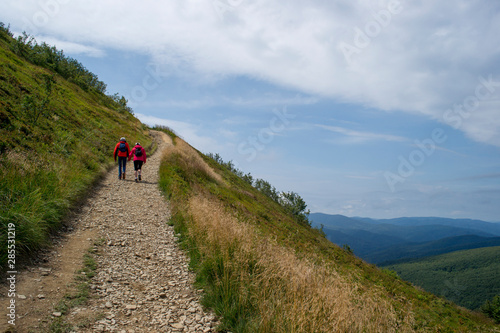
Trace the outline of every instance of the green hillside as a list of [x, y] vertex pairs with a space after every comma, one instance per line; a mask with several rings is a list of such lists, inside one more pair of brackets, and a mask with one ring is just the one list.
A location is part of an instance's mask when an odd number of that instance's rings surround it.
[[500, 246], [459, 251], [388, 266], [386, 268], [396, 271], [402, 278], [415, 284], [434, 294], [440, 295], [458, 304], [471, 309], [477, 309], [487, 301], [500, 294]]
[[492, 332], [499, 330], [490, 321], [478, 314], [459, 307], [450, 302], [414, 287], [391, 273], [370, 265], [328, 241], [319, 229], [311, 228], [307, 221], [269, 196], [269, 187], [256, 186], [251, 176], [233, 169], [230, 163], [221, 163], [196, 151], [177, 137], [174, 144], [165, 155], [160, 171], [160, 185], [170, 199], [173, 224], [177, 233], [181, 234], [182, 245], [190, 252], [192, 269], [197, 272], [197, 285], [205, 291], [204, 304], [214, 309], [222, 318], [224, 329], [234, 332]]
[[[74, 203], [84, 197], [90, 187], [112, 164], [114, 146], [122, 135], [130, 140], [137, 140], [148, 147], [151, 143], [147, 130], [130, 112], [123, 100], [104, 95], [106, 85], [75, 60], [67, 57], [60, 51], [45, 44], [39, 45], [27, 36], [14, 39], [8, 29], [0, 22], [0, 207], [0, 244], [7, 244], [8, 225], [15, 226], [15, 243], [18, 261], [46, 244], [50, 232], [59, 228], [62, 220]], [[3, 245], [0, 249], [0, 265], [3, 269], [6, 263], [7, 247]]]

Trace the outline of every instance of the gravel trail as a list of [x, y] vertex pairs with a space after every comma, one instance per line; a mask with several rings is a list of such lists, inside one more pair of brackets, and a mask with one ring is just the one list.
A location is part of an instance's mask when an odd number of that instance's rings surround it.
[[[127, 180], [118, 180], [117, 167], [108, 173], [96, 193], [75, 219], [74, 232], [56, 248], [43, 266], [28, 269], [19, 282], [18, 292], [22, 297], [18, 301], [19, 313], [23, 313], [17, 321], [21, 325], [16, 325], [19, 332], [29, 331], [27, 327], [34, 327], [44, 321], [43, 316], [59, 316], [54, 307], [76, 270], [81, 267], [82, 257], [94, 242], [98, 242], [96, 260], [98, 268], [90, 286], [91, 292], [87, 304], [70, 309], [65, 318], [75, 332], [215, 332], [217, 323], [215, 316], [204, 311], [199, 302], [201, 291], [194, 290], [192, 284], [194, 276], [188, 269], [188, 259], [178, 247], [172, 226], [166, 224], [170, 216], [168, 204], [158, 188], [158, 172], [163, 149], [172, 144], [171, 139], [163, 132], [152, 132], [159, 145], [157, 153], [147, 159], [147, 164], [143, 166], [142, 182], [134, 182], [133, 163], [127, 162]], [[64, 266], [68, 251], [79, 259], [68, 261], [69, 268]]]
[[105, 317], [92, 324], [90, 329], [82, 329], [83, 332], [109, 331], [120, 332], [212, 332], [215, 325], [215, 317], [205, 313], [199, 303], [199, 295], [192, 287], [193, 275], [189, 272], [187, 259], [177, 246], [173, 228], [165, 224], [170, 217], [168, 206], [158, 187], [158, 173], [162, 150], [172, 141], [166, 134], [159, 132], [155, 134], [159, 143], [158, 152], [148, 159], [143, 169], [142, 181], [138, 183], [134, 182], [133, 163], [127, 163], [127, 180], [119, 180], [116, 171], [109, 174], [105, 181], [107, 187], [95, 202], [95, 217], [86, 221], [86, 228], [99, 228], [99, 236], [104, 242], [101, 255], [97, 257], [98, 271], [91, 287], [96, 297], [86, 307], [73, 310], [71, 316], [75, 319], [90, 312], [101, 314]]

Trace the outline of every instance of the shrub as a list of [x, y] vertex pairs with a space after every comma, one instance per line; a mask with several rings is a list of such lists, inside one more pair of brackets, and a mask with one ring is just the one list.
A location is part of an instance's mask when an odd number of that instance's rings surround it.
[[497, 295], [491, 300], [486, 301], [484, 305], [481, 307], [481, 311], [486, 315], [494, 320], [495, 320], [496, 323], [500, 324], [500, 295]]

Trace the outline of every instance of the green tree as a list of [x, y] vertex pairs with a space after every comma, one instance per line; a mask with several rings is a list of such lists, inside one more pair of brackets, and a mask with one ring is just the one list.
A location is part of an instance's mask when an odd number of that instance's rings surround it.
[[490, 302], [490, 300], [486, 301], [482, 307], [481, 306], [481, 311], [486, 315], [494, 320], [495, 320], [495, 322], [500, 324], [500, 295], [496, 295]]
[[42, 76], [44, 81], [44, 88], [45, 96], [40, 100], [30, 95], [25, 96], [24, 98], [22, 107], [27, 117], [31, 120], [32, 124], [36, 124], [40, 116], [48, 117], [51, 111], [49, 107], [50, 102], [50, 98], [52, 91], [53, 85], [55, 82], [54, 75], [43, 74]]
[[347, 250], [347, 252], [352, 254], [353, 252], [349, 245], [347, 244], [343, 244], [342, 247], [346, 252]]
[[253, 184], [253, 177], [250, 172], [248, 173], [243, 175], [242, 178], [244, 181], [251, 185]]
[[308, 209], [306, 212], [307, 205], [305, 201], [298, 194], [294, 192], [282, 192], [280, 196], [280, 200], [279, 201], [281, 205], [291, 212], [291, 214], [298, 218], [300, 220], [309, 224], [308, 216], [310, 212]]
[[125, 111], [130, 113], [133, 114], [133, 110], [127, 105], [128, 101], [124, 96], [121, 96], [117, 93], [113, 94], [115, 95], [107, 95], [117, 104], [119, 112], [120, 111]]
[[262, 179], [257, 179], [255, 182], [254, 187], [262, 193], [277, 202], [279, 202], [279, 196], [277, 191], [275, 187], [273, 186], [268, 182]]
[[6, 26], [5, 25], [3, 22], [0, 22], [0, 38], [4, 39], [2, 40], [10, 41], [13, 37], [13, 35], [11, 31], [10, 30], [10, 25]]
[[[44, 43], [38, 44], [33, 36], [32, 37], [24, 31], [22, 35], [11, 39], [10, 48], [16, 55], [20, 56], [36, 65], [38, 65], [54, 71], [66, 79], [78, 85], [85, 91], [94, 91], [104, 95], [107, 85], [98, 79], [97, 75], [86, 69], [83, 65], [73, 58], [65, 56], [63, 52], [55, 47]], [[4, 24], [0, 21], [0, 38], [7, 40], [12, 34]], [[118, 101], [128, 112], [132, 110], [124, 105], [125, 99]]]

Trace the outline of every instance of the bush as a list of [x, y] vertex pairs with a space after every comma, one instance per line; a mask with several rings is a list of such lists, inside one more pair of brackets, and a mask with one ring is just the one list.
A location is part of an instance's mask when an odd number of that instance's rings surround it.
[[297, 219], [301, 222], [306, 223], [310, 225], [308, 218], [310, 212], [308, 209], [306, 212], [307, 205], [303, 199], [297, 193], [293, 192], [282, 192], [280, 198], [279, 203], [293, 215]]
[[45, 43], [38, 44], [34, 37], [24, 32], [22, 36], [14, 37], [7, 27], [0, 21], [0, 37], [5, 40], [10, 40], [10, 48], [15, 54], [29, 61], [34, 64], [48, 69], [57, 73], [66, 79], [78, 85], [85, 91], [95, 91], [103, 95], [106, 90], [106, 84], [98, 79], [97, 75], [86, 69], [81, 63], [74, 59], [65, 55], [62, 51]]
[[249, 173], [246, 174], [242, 171], [236, 168], [236, 167], [232, 161], [224, 162], [221, 156], [217, 153], [209, 153], [205, 155], [213, 160], [218, 164], [224, 167], [247, 183], [251, 185], [263, 194], [282, 206], [292, 215], [293, 215], [298, 222], [303, 223], [310, 226], [310, 222], [308, 218], [310, 211], [306, 210], [307, 206], [306, 202], [296, 192], [280, 192], [273, 186], [269, 182], [262, 179], [257, 179], [254, 181], [253, 176]]
[[500, 324], [500, 295], [496, 295], [490, 302], [490, 300], [486, 301], [484, 305], [481, 307], [481, 311], [487, 316], [495, 320], [495, 322]]

